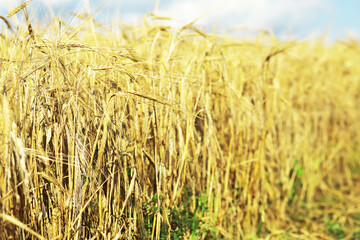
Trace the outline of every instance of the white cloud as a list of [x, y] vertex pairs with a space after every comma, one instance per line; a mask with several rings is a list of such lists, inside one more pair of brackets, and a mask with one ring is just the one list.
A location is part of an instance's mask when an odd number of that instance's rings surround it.
[[[358, 29], [348, 29], [345, 34], [345, 35], [345, 37], [354, 39], [359, 40], [360, 40], [360, 30]], [[344, 37], [344, 36], [340, 36], [340, 37]]]
[[205, 15], [196, 23], [203, 25], [221, 25], [227, 27], [241, 25], [251, 29], [278, 28], [283, 30], [288, 29], [306, 26], [318, 17], [320, 13], [331, 12], [331, 7], [329, 1], [323, 0], [304, 0], [300, 1], [296, 0], [254, 0], [250, 1], [244, 0], [185, 0], [181, 1], [174, 1], [170, 4], [161, 6], [159, 14], [166, 15], [185, 22], [191, 21], [198, 17]]
[[[66, 5], [70, 3], [79, 2], [79, 1], [67, 0], [36, 0], [32, 2], [40, 2], [53, 6]], [[85, 1], [81, 1], [82, 2], [87, 2]]]

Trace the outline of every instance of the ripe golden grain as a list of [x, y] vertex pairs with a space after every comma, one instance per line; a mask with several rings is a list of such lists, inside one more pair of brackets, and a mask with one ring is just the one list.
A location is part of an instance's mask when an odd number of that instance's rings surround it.
[[31, 1], [31, 0], [24, 2], [12, 10], [8, 13], [7, 18], [8, 18], [14, 15], [26, 7]]

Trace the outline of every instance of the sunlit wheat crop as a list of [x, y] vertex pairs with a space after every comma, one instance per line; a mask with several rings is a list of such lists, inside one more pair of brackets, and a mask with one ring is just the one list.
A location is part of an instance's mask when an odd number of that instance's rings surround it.
[[8, 15], [24, 14], [26, 23], [13, 27], [9, 19], [1, 17], [5, 25], [0, 40], [0, 239], [329, 239], [337, 238], [356, 239], [360, 237], [360, 44], [354, 40], [338, 41], [325, 46], [320, 39], [309, 42], [278, 40], [270, 34], [261, 34], [253, 41], [238, 40], [233, 37], [202, 32], [191, 23], [179, 30], [164, 25], [169, 18], [146, 15], [142, 26], [117, 25], [110, 30], [87, 15], [76, 25], [53, 18], [45, 28], [30, 22], [24, 3]]

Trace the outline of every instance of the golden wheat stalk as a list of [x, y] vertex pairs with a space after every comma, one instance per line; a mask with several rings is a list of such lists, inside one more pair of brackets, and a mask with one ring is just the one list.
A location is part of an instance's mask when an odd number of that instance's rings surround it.
[[0, 15], [0, 18], [4, 21], [7, 26], [8, 29], [12, 30], [12, 28], [10, 22], [4, 17]]
[[6, 214], [1, 213], [0, 215], [0, 219], [1, 218], [6, 221], [28, 232], [34, 236], [35, 236], [39, 239], [45, 239], [43, 240], [47, 239], [43, 237], [39, 234], [30, 228], [25, 224], [14, 217]]
[[14, 15], [20, 11], [28, 5], [29, 2], [30, 4], [31, 0], [24, 2], [12, 10], [11, 10], [7, 16], [7, 18], [8, 18]]
[[28, 26], [29, 35], [32, 37], [30, 38], [34, 38], [34, 33], [31, 23], [28, 13], [26, 8], [24, 8], [24, 13], [27, 23], [27, 28]]
[[83, 48], [94, 49], [91, 47], [87, 46], [83, 44], [71, 43], [67, 43], [69, 44], [61, 44], [57, 46], [62, 49], [63, 48]]

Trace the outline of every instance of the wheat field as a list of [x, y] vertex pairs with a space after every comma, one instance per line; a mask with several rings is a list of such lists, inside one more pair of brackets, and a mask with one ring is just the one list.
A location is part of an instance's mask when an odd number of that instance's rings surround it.
[[[360, 238], [360, 58], [360, 43], [350, 39], [326, 45], [321, 39], [310, 41], [281, 41], [269, 33], [260, 33], [255, 40], [240, 40], [227, 35], [202, 32], [191, 23], [178, 30], [156, 21], [167, 19], [151, 15], [144, 16], [144, 25], [131, 26], [120, 23], [109, 29], [94, 20], [91, 15], [76, 14], [79, 24], [72, 24], [53, 18], [46, 27], [30, 21], [24, 3], [1, 19], [5, 24], [0, 40], [0, 239], [356, 239]], [[14, 27], [9, 19], [21, 15], [25, 21]]]

